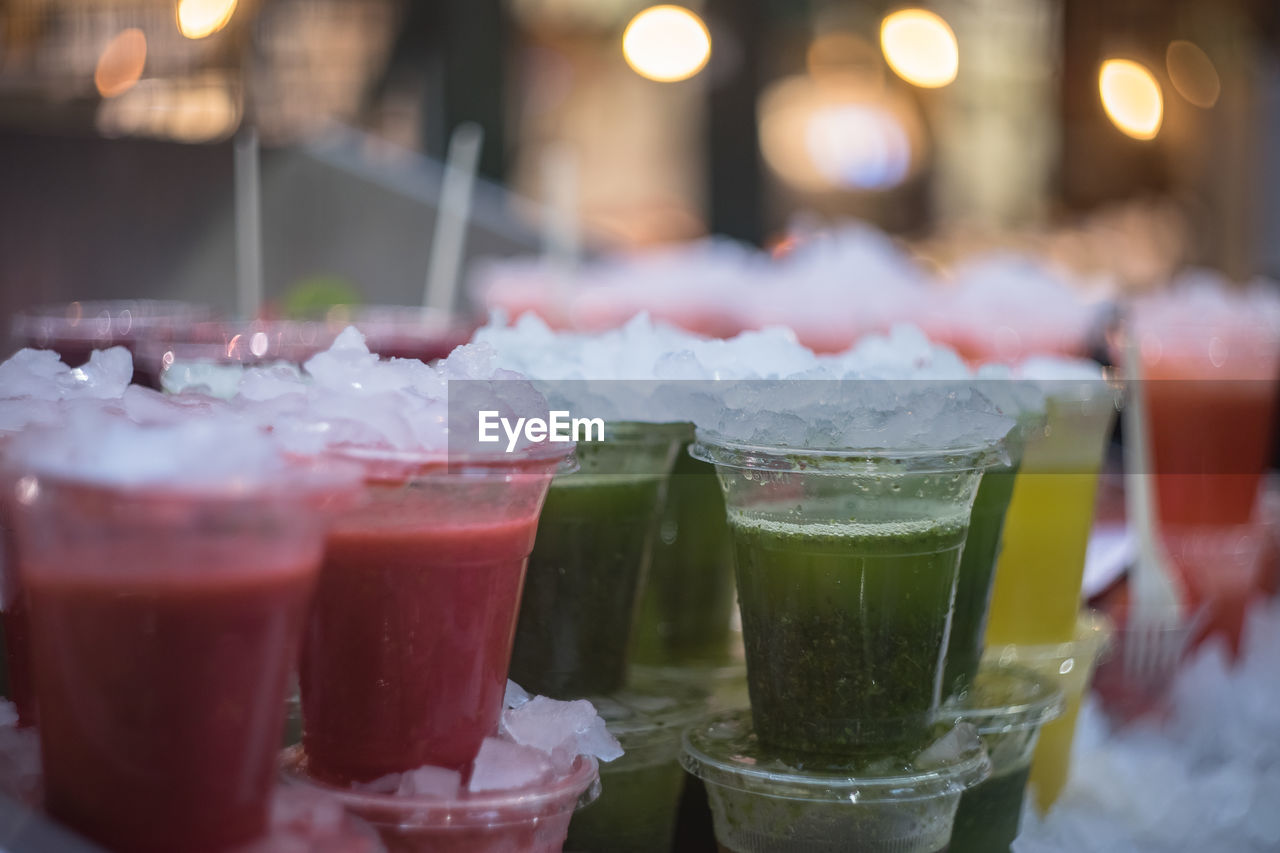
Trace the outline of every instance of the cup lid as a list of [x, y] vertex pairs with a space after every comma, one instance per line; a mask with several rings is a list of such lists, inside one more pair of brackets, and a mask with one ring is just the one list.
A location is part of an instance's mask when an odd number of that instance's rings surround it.
[[549, 780], [513, 789], [477, 792], [462, 789], [454, 796], [384, 794], [331, 785], [310, 775], [305, 751], [300, 744], [285, 748], [280, 757], [281, 774], [287, 784], [305, 786], [335, 798], [347, 809], [376, 825], [384, 824], [450, 827], [461, 828], [519, 822], [545, 813], [575, 810], [592, 802], [600, 795], [599, 764], [592, 756], [578, 756], [568, 770]]
[[681, 733], [688, 727], [706, 719], [709, 714], [709, 697], [705, 690], [686, 681], [656, 673], [647, 673], [639, 678], [633, 677], [629, 686], [610, 695], [590, 698], [612, 735], [617, 738], [625, 753], [637, 761], [646, 753], [653, 753], [654, 757], [674, 760], [679, 754]]
[[914, 754], [861, 758], [840, 763], [830, 758], [812, 758], [768, 749], [760, 744], [753, 729], [749, 711], [720, 715], [708, 722], [685, 731], [681, 763], [687, 771], [704, 780], [725, 787], [775, 798], [821, 802], [868, 803], [929, 799], [956, 794], [983, 781], [990, 774], [990, 761], [973, 725], [962, 722], [951, 726], [939, 725], [935, 741]]
[[993, 735], [1038, 727], [1061, 715], [1064, 705], [1063, 691], [1049, 679], [1025, 667], [989, 661], [982, 664], [969, 690], [951, 700], [939, 711], [942, 720], [971, 723], [981, 735]]
[[1098, 661], [1109, 649], [1113, 632], [1110, 619], [1094, 611], [1084, 611], [1078, 618], [1073, 640], [1067, 642], [1042, 644], [1009, 644], [1001, 646], [988, 646], [983, 659], [1005, 665], [1016, 665], [1029, 669], [1057, 681], [1069, 696], [1083, 691]]

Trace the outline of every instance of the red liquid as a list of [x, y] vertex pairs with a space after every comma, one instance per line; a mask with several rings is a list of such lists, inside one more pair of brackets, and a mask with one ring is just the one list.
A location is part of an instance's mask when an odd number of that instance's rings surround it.
[[1166, 525], [1231, 525], [1248, 523], [1252, 519], [1258, 491], [1270, 454], [1275, 385], [1267, 380], [1158, 379], [1144, 383], [1152, 427], [1152, 456], [1157, 474], [1157, 500], [1161, 521]]
[[515, 518], [447, 525], [429, 505], [405, 503], [380, 520], [368, 513], [335, 529], [327, 540], [314, 611], [306, 632], [300, 674], [304, 727], [303, 741], [313, 775], [336, 784], [368, 780], [428, 764], [466, 770], [484, 738], [496, 731], [507, 676], [524, 572], [536, 529], [537, 513]]
[[2, 617], [5, 646], [5, 659], [8, 682], [8, 698], [15, 704], [19, 719], [19, 726], [35, 726], [37, 721], [35, 697], [31, 680], [28, 617], [26, 600], [20, 579], [16, 549], [16, 538], [4, 519], [0, 517], [0, 544], [3, 548], [3, 590], [2, 594], [3, 610]]
[[264, 832], [284, 711], [286, 684], [314, 581], [317, 554], [292, 542], [236, 541], [182, 547], [181, 542], [105, 541], [43, 549], [26, 563], [25, 579], [31, 615], [32, 664], [37, 680], [47, 807], [51, 815], [117, 853], [198, 853], [227, 850]]

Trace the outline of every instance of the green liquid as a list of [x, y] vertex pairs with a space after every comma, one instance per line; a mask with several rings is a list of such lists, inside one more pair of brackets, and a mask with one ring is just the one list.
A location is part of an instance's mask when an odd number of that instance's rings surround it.
[[669, 486], [666, 506], [658, 530], [650, 572], [642, 594], [633, 658], [635, 662], [648, 665], [723, 664], [731, 660], [730, 624], [734, 602], [732, 549], [725, 513], [724, 499], [713, 465], [688, 456], [686, 444], [679, 451]]
[[737, 515], [731, 518], [737, 557], [737, 576], [754, 725], [761, 742], [769, 746], [818, 753], [844, 754], [865, 748], [920, 744], [925, 737], [939, 698], [940, 672], [947, 636], [947, 624], [968, 517], [947, 504], [949, 515], [906, 522], [795, 523]]
[[675, 760], [633, 768], [626, 765], [625, 756], [614, 763], [601, 765], [601, 793], [599, 799], [573, 816], [564, 850], [568, 853], [663, 853], [671, 849], [684, 773]]
[[992, 777], [963, 793], [957, 810], [950, 846], [950, 853], [1007, 853], [1018, 834], [1024, 793], [1030, 771], [1030, 764], [1025, 764], [1020, 768], [1008, 773]]
[[984, 648], [986, 625], [1005, 517], [1012, 494], [1017, 469], [992, 470], [984, 474], [976, 494], [972, 515], [959, 569], [951, 631], [944, 671], [944, 690], [949, 695], [959, 694], [968, 688], [977, 672]]
[[623, 685], [638, 589], [649, 560], [665, 483], [665, 476], [621, 475], [570, 475], [553, 481], [539, 520], [534, 548], [529, 559], [509, 676], [530, 692], [560, 698], [612, 693]]

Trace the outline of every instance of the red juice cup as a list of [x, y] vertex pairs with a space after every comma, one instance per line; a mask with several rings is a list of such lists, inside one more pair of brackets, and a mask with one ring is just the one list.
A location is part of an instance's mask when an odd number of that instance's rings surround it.
[[497, 732], [526, 565], [550, 479], [573, 450], [563, 444], [521, 453], [486, 457], [421, 458], [362, 455], [369, 502], [338, 519], [327, 540], [314, 609], [307, 628], [300, 668], [303, 739], [311, 774], [336, 785], [364, 781], [430, 764], [460, 770], [471, 764], [484, 738]]
[[224, 851], [253, 840], [265, 831], [286, 688], [322, 552], [326, 505], [354, 496], [353, 473], [334, 466], [282, 466], [273, 478], [224, 478], [218, 483], [145, 481], [98, 482], [63, 473], [25, 475], [14, 486], [14, 518], [30, 616], [32, 667], [35, 672], [47, 811], [55, 818], [103, 846], [124, 853]]
[[368, 306], [338, 306], [330, 309], [324, 321], [334, 334], [352, 324], [365, 335], [369, 349], [385, 358], [407, 358], [430, 362], [446, 357], [457, 347], [468, 342], [480, 324], [473, 319], [423, 307], [378, 305]]
[[379, 794], [326, 785], [315, 778], [308, 757], [298, 746], [284, 751], [282, 762], [285, 781], [327, 795], [377, 830], [389, 853], [560, 853], [575, 809], [592, 801], [601, 793], [596, 759], [579, 755], [567, 772], [547, 781], [516, 789], [478, 792], [462, 791], [451, 796]]
[[1193, 604], [1206, 606], [1205, 634], [1220, 634], [1238, 652], [1244, 612], [1255, 594], [1266, 538], [1257, 517], [1258, 494], [1272, 454], [1273, 423], [1280, 377], [1280, 325], [1263, 308], [1253, 312], [1243, 297], [1200, 303], [1193, 292], [1183, 304], [1172, 297], [1135, 304], [1129, 330], [1137, 339], [1142, 365], [1142, 390], [1147, 405], [1159, 527]]

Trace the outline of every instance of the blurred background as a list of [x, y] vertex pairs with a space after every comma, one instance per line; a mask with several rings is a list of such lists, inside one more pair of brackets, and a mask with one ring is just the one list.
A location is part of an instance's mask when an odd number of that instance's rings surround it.
[[938, 0], [925, 7], [823, 0], [708, 0], [665, 10], [629, 0], [4, 0], [0, 13], [0, 327], [20, 308], [35, 303], [111, 297], [175, 297], [232, 308], [236, 267], [234, 152], [236, 140], [260, 139], [261, 281], [270, 306], [302, 286], [372, 303], [415, 303], [422, 291], [445, 151], [454, 128], [473, 121], [485, 134], [466, 242], [467, 258], [537, 251], [565, 221], [586, 251], [627, 250], [716, 233], [777, 250], [795, 227], [860, 217], [903, 239], [918, 256], [943, 262], [992, 246], [1027, 247], [1079, 270], [1104, 269], [1124, 287], [1148, 287], [1185, 263], [1211, 267], [1239, 280], [1280, 268], [1280, 4], [1269, 0]]

